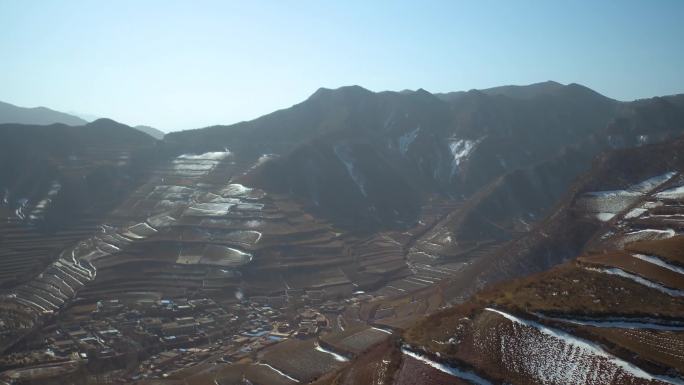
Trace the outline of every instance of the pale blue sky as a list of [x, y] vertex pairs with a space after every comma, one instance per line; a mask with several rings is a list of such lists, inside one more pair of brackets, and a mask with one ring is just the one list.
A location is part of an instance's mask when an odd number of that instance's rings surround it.
[[377, 1], [373, 0], [305, 1], [143, 1], [0, 0], [0, 100], [24, 106], [42, 105], [61, 110], [109, 117], [125, 123], [151, 125], [167, 131], [247, 120], [302, 101], [318, 88], [357, 84], [375, 91], [424, 88], [434, 93], [551, 80], [582, 83], [610, 97], [625, 100], [684, 92], [684, 1], [672, 0], [510, 1]]

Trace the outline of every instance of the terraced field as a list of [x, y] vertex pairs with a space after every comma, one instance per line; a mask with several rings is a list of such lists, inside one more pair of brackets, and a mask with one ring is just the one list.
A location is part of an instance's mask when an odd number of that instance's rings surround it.
[[184, 154], [154, 168], [148, 181], [140, 186], [93, 231], [80, 233], [72, 230], [59, 249], [53, 242], [55, 258], [31, 279], [11, 289], [2, 299], [3, 334], [6, 348], [74, 303], [90, 304], [109, 299], [209, 296], [234, 300], [238, 292], [246, 296], [275, 295], [294, 290], [315, 291], [324, 298], [348, 297], [356, 289], [377, 287], [398, 276], [395, 285], [414, 283], [403, 290], [420, 289], [432, 282], [429, 275], [420, 275], [408, 268], [404, 258], [403, 245], [386, 234], [371, 239], [361, 240], [335, 230], [331, 225], [313, 218], [291, 199], [244, 186], [237, 182], [252, 165], [238, 165], [229, 151], [198, 154]]
[[[33, 279], [15, 287], [3, 300], [5, 347], [15, 342], [17, 329], [28, 333], [73, 303], [92, 303], [107, 298], [147, 295], [155, 298], [201, 295], [230, 297], [239, 292], [245, 295], [268, 295], [297, 290], [322, 292], [324, 296], [351, 296], [353, 291], [366, 299], [348, 306], [337, 318], [338, 328], [316, 340], [287, 341], [260, 352], [258, 361], [223, 369], [206, 377], [225, 382], [234, 372], [252, 379], [282, 384], [336, 379], [340, 384], [362, 374], [385, 384], [391, 371], [397, 383], [488, 383], [553, 384], [587, 383], [678, 384], [684, 360], [680, 353], [684, 329], [683, 236], [679, 236], [679, 214], [684, 208], [680, 190], [684, 184], [678, 173], [667, 174], [620, 191], [588, 193], [579, 198], [576, 208], [602, 224], [583, 257], [536, 277], [494, 288], [477, 296], [476, 301], [439, 312], [446, 301], [441, 288], [461, 275], [468, 263], [429, 245], [445, 230], [443, 217], [426, 214], [425, 223], [405, 232], [386, 232], [360, 240], [310, 216], [295, 201], [239, 184], [244, 166], [235, 165], [227, 151], [193, 155], [182, 155], [154, 172], [154, 176], [113, 212], [99, 230], [64, 247], [53, 262]], [[395, 332], [406, 328], [404, 348], [393, 341]], [[380, 346], [386, 346], [377, 360], [363, 361]], [[559, 361], [549, 368], [550, 356]], [[355, 375], [347, 368], [360, 368]], [[427, 314], [427, 319], [411, 326]]]
[[[668, 173], [624, 190], [586, 194], [579, 202], [585, 213], [605, 223], [584, 255], [569, 263], [535, 276], [499, 285], [477, 295], [473, 301], [431, 316], [405, 333], [405, 342], [419, 352], [410, 354], [406, 365], [418, 365], [417, 370], [430, 371], [437, 367], [457, 368], [451, 374], [455, 382], [475, 383], [556, 384], [684, 384], [684, 357], [680, 354], [684, 334], [684, 273], [681, 250], [684, 246], [684, 236], [679, 235], [676, 219], [658, 220], [664, 206], [668, 216], [684, 207], [684, 197], [672, 194], [684, 185], [679, 173]], [[440, 374], [420, 383], [441, 383]], [[423, 355], [423, 366], [417, 364], [416, 354]], [[409, 370], [399, 372], [399, 382], [404, 374], [410, 379]]]

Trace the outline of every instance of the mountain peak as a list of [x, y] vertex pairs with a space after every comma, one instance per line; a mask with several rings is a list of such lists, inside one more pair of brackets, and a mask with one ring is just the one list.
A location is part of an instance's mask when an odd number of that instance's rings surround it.
[[601, 97], [602, 98], [613, 100], [614, 99], [609, 98], [602, 94], [590, 88], [580, 84], [576, 83], [571, 83], [564, 87], [564, 90], [575, 93]]
[[124, 124], [120, 123], [108, 118], [100, 118], [96, 120], [85, 125], [95, 127], [102, 127], [121, 126], [125, 126]]
[[371, 94], [373, 92], [358, 85], [350, 85], [348, 86], [344, 86], [334, 89], [322, 87], [313, 93], [308, 99], [312, 99], [334, 95], [356, 95]]

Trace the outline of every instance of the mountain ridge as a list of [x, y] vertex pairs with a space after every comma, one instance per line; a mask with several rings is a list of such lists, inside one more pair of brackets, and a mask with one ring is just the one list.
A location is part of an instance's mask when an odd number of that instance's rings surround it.
[[[409, 92], [384, 91], [376, 93], [359, 86], [347, 86], [335, 90], [321, 88], [303, 102], [250, 121], [228, 126], [214, 126], [202, 129], [170, 133], [164, 141], [188, 151], [228, 148], [253, 160], [264, 154], [278, 154], [279, 158], [264, 166], [266, 175], [252, 177], [265, 181], [265, 186], [276, 188], [274, 183], [295, 170], [311, 167], [300, 164], [283, 165], [283, 169], [267, 171], [276, 163], [287, 162], [291, 156], [315, 167], [325, 164], [336, 169], [311, 173], [336, 180], [345, 180], [344, 169], [333, 165], [341, 149], [320, 151], [327, 146], [351, 146], [351, 154], [357, 153], [354, 146], [365, 146], [365, 152], [377, 152], [371, 157], [393, 164], [388, 170], [406, 170], [406, 175], [393, 177], [395, 186], [406, 186], [404, 179], [413, 180], [408, 184], [427, 186], [427, 192], [446, 191], [453, 195], [468, 194], [492, 177], [468, 173], [468, 167], [477, 169], [483, 166], [469, 165], [468, 157], [473, 162], [484, 162], [492, 175], [517, 165], [529, 164], [535, 157], [552, 156], [555, 148], [570, 144], [606, 125], [617, 106], [616, 102], [582, 86], [553, 84], [554, 93], [545, 99], [517, 98], [474, 90], [464, 93], [455, 101], [421, 90]], [[282, 181], [281, 191], [297, 191], [316, 206], [318, 192], [310, 189], [315, 185], [325, 186], [331, 183], [307, 181], [303, 174], [298, 182]], [[389, 222], [393, 212], [409, 206], [405, 203], [379, 212], [380, 219], [366, 218], [370, 221]], [[479, 150], [500, 152], [507, 148], [507, 159], [478, 155]], [[516, 152], [509, 145], [519, 141], [520, 150]], [[530, 86], [535, 93], [538, 87], [548, 88], [548, 84]], [[409, 216], [401, 214], [399, 221], [410, 222]], [[368, 200], [362, 196], [350, 198], [354, 193], [346, 198], [354, 200]], [[319, 161], [305, 160], [308, 156], [317, 157]], [[331, 196], [325, 200], [331, 203], [337, 199]], [[377, 197], [369, 199], [377, 203], [383, 200]], [[538, 109], [538, 103], [545, 104], [545, 109]], [[538, 154], [524, 155], [534, 149]], [[301, 190], [301, 186], [308, 186], [309, 192]], [[515, 92], [528, 88], [518, 87]], [[461, 183], [465, 179], [473, 182]]]
[[76, 116], [50, 109], [46, 107], [35, 107], [31, 108], [21, 107], [8, 103], [0, 102], [0, 123], [17, 123], [22, 124], [45, 125], [55, 123], [61, 123], [69, 125], [83, 125], [88, 122]]

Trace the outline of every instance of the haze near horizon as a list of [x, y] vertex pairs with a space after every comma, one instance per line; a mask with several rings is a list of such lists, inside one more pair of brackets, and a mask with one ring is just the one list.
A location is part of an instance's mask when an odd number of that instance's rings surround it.
[[332, 88], [357, 84], [374, 91], [424, 88], [433, 93], [555, 80], [562, 83], [580, 83], [619, 101], [684, 92], [684, 51], [671, 49], [684, 39], [684, 3], [676, 1], [573, 2], [569, 3], [538, 1], [511, 2], [493, 1], [475, 3], [436, 1], [427, 3], [350, 1], [336, 4], [310, 1], [284, 4], [276, 1], [253, 3], [206, 1], [197, 2], [127, 1], [100, 4], [83, 1], [0, 1], [0, 19], [5, 31], [0, 37], [0, 48], [5, 54], [0, 66], [0, 100], [22, 106], [44, 106], [61, 111], [111, 118], [132, 125], [145, 124], [168, 132], [247, 120], [302, 101], [320, 87]]

